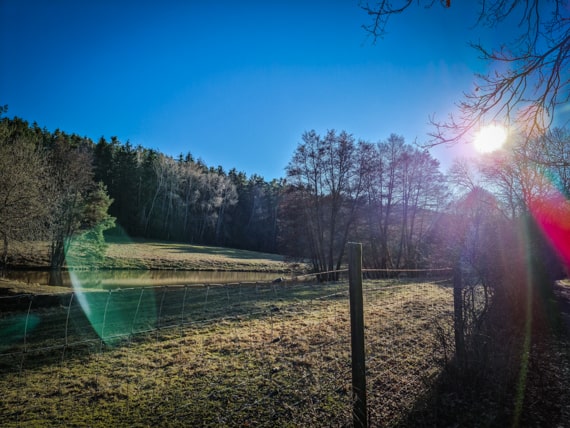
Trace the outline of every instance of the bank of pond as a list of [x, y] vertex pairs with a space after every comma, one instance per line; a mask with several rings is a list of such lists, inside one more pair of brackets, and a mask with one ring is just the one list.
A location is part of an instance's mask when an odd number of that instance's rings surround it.
[[[157, 286], [195, 284], [230, 283], [265, 281], [272, 281], [284, 274], [266, 272], [213, 271], [153, 270], [96, 270], [94, 271], [81, 271], [77, 272], [61, 271], [60, 285], [65, 287], [80, 286], [84, 288], [102, 288], [106, 289], [141, 286]], [[5, 273], [7, 279], [30, 284], [50, 284], [50, 276], [54, 274], [45, 270], [12, 270]]]

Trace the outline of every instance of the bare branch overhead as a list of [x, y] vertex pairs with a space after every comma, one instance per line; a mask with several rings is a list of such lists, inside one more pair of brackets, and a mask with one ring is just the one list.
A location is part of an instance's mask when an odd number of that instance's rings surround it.
[[[556, 109], [570, 101], [570, 8], [565, 0], [546, 2], [538, 0], [506, 0], [492, 1], [480, 0], [477, 25], [492, 28], [502, 26], [509, 29], [510, 40], [502, 40], [500, 46], [484, 46], [477, 41], [470, 44], [490, 66], [488, 74], [475, 74], [474, 79], [474, 90], [465, 93], [457, 106], [458, 111], [443, 121], [434, 117], [429, 118], [435, 129], [431, 134], [431, 146], [444, 143], [452, 144], [461, 141], [482, 124], [497, 121], [516, 128], [525, 135], [532, 137], [542, 134], [552, 125]], [[394, 1], [384, 0], [371, 4], [367, 3], [360, 6], [372, 17], [370, 24], [362, 26], [376, 39], [385, 37], [389, 18], [394, 15], [402, 13], [412, 6], [432, 7], [436, 2], [448, 7], [447, 2], [431, 0], [408, 0]]]

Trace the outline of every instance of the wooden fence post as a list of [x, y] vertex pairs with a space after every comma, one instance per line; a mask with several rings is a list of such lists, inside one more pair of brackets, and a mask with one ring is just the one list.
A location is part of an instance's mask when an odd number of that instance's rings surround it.
[[362, 245], [358, 243], [349, 243], [349, 286], [351, 329], [352, 375], [353, 420], [354, 427], [364, 428], [368, 426], [367, 415], [366, 390], [365, 355], [364, 321], [363, 312], [362, 271]]
[[454, 311], [454, 328], [456, 357], [459, 367], [463, 370], [465, 362], [465, 352], [464, 329], [462, 282], [462, 275], [460, 262], [455, 264], [453, 271], [453, 289]]

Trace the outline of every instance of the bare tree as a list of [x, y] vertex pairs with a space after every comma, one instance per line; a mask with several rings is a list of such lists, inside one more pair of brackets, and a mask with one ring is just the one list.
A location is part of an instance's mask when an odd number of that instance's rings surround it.
[[216, 198], [217, 208], [215, 230], [215, 243], [222, 246], [224, 239], [223, 233], [225, 222], [225, 214], [227, 208], [237, 204], [238, 200], [238, 196], [235, 185], [228, 176], [219, 174], [215, 191], [217, 195]]
[[388, 139], [375, 145], [361, 142], [360, 149], [366, 159], [365, 166], [362, 170], [362, 200], [359, 207], [364, 214], [360, 217], [361, 230], [359, 230], [360, 238], [368, 246], [366, 260], [368, 266], [383, 269], [406, 268], [416, 268], [427, 260], [423, 248], [427, 234], [431, 228], [447, 192], [443, 175], [439, 171], [439, 162], [427, 152], [407, 144], [401, 136], [393, 134]]
[[449, 184], [453, 187], [453, 191], [459, 194], [470, 191], [477, 187], [480, 187], [480, 178], [473, 162], [467, 158], [455, 158], [447, 174]]
[[222, 237], [223, 222], [225, 217], [225, 212], [227, 208], [236, 204], [238, 200], [235, 184], [232, 183], [230, 178], [215, 170], [210, 170], [200, 176], [199, 198], [197, 202], [199, 217], [198, 238], [201, 243], [205, 241], [219, 244]]
[[503, 213], [512, 220], [516, 219], [528, 211], [531, 206], [539, 200], [552, 198], [555, 189], [550, 182], [547, 166], [532, 160], [540, 156], [540, 147], [531, 140], [521, 137], [507, 150], [498, 152], [484, 158], [478, 164], [478, 169], [487, 188], [494, 193], [502, 203]]
[[433, 222], [434, 217], [433, 213], [438, 212], [446, 195], [445, 179], [439, 170], [439, 162], [426, 151], [421, 151], [414, 148], [407, 151], [401, 156], [400, 165], [401, 218], [401, 234], [396, 264], [398, 266], [404, 266], [408, 268], [417, 268], [425, 256], [420, 249], [427, 231]]
[[382, 179], [379, 184], [380, 196], [378, 210], [378, 221], [380, 225], [381, 259], [380, 267], [384, 269], [389, 269], [394, 267], [390, 247], [390, 229], [394, 209], [400, 202], [396, 188], [397, 184], [397, 177], [400, 157], [405, 149], [405, 143], [403, 137], [393, 134], [385, 142], [377, 144], [380, 156], [380, 162], [379, 166]]
[[[552, 123], [556, 108], [570, 101], [570, 9], [564, 0], [543, 1], [537, 0], [500, 0], [492, 2], [481, 0], [477, 25], [489, 27], [508, 26], [512, 39], [503, 41], [500, 46], [486, 47], [479, 43], [470, 44], [492, 67], [487, 74], [477, 74], [474, 90], [465, 93], [462, 101], [458, 105], [459, 115], [451, 115], [443, 122], [430, 119], [435, 126], [431, 144], [452, 143], [458, 142], [483, 123], [495, 120], [516, 126], [527, 136], [534, 137], [544, 132]], [[372, 4], [361, 2], [361, 7], [369, 14], [372, 22], [363, 26], [375, 39], [385, 36], [389, 18], [404, 12], [413, 5], [431, 7], [436, 3], [453, 8], [453, 2], [430, 0], [382, 0]]]
[[[147, 234], [152, 226], [153, 220], [156, 224], [156, 230], [160, 230], [160, 228], [164, 226], [164, 222], [160, 215], [164, 215], [165, 207], [169, 195], [172, 177], [175, 173], [176, 165], [175, 161], [171, 157], [161, 154], [152, 160], [152, 168], [155, 175], [154, 180], [155, 186], [153, 196], [144, 210], [142, 217], [145, 224], [143, 233]], [[157, 204], [159, 197], [162, 197], [162, 211], [157, 214], [158, 207]]]
[[549, 170], [549, 174], [554, 178], [560, 191], [570, 197], [570, 130], [567, 128], [555, 128], [540, 136], [532, 143], [536, 148], [529, 161], [546, 166]]
[[[353, 136], [343, 131], [338, 134], [332, 129], [323, 137], [312, 131], [303, 134], [303, 143], [298, 146], [287, 168], [287, 175], [297, 203], [292, 204], [303, 211], [294, 213], [303, 224], [309, 246], [314, 269], [318, 272], [331, 271], [340, 267], [342, 261], [350, 227], [354, 219], [358, 198], [362, 188], [361, 169], [366, 165], [355, 144]], [[323, 279], [335, 279], [337, 274], [327, 274]]]
[[10, 120], [5, 118], [0, 121], [0, 237], [3, 242], [2, 256], [0, 263], [5, 268], [8, 261], [8, 246], [11, 241], [24, 239], [37, 238], [34, 234], [41, 229], [41, 222], [47, 213], [47, 209], [44, 198], [43, 186], [46, 178], [46, 167], [44, 159], [37, 144], [37, 139], [27, 123], [18, 119]]
[[190, 227], [191, 215], [200, 195], [199, 187], [200, 179], [202, 172], [199, 166], [192, 162], [179, 162], [178, 169], [179, 167], [180, 184], [179, 182], [180, 189], [183, 212], [182, 221], [182, 236], [186, 239], [191, 240]]

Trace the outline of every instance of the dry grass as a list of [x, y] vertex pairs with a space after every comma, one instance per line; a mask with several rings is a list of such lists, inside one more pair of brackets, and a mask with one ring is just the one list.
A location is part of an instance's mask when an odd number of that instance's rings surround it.
[[179, 243], [136, 240], [136, 241], [111, 243], [107, 252], [107, 262], [110, 266], [123, 268], [130, 267], [153, 269], [168, 269], [250, 271], [289, 272], [292, 267], [284, 261], [284, 256], [218, 247], [200, 246]]
[[408, 414], [413, 408], [418, 398], [427, 393], [455, 350], [444, 349], [443, 345], [450, 343], [453, 336], [452, 321], [453, 306], [451, 289], [433, 284], [415, 284], [411, 288], [407, 284], [399, 287], [392, 287], [387, 290], [377, 289], [366, 293], [365, 311], [367, 323], [366, 332], [368, 376], [368, 387], [371, 397], [370, 418], [374, 426], [394, 426], [403, 421], [403, 416]]
[[[208, 297], [208, 311], [204, 311], [204, 294], [195, 297], [201, 303], [192, 308], [184, 324], [160, 322], [170, 327], [143, 334], [130, 335], [105, 343], [93, 337], [76, 345], [62, 346], [53, 337], [46, 342], [29, 343], [27, 353], [7, 351], [0, 355], [0, 388], [3, 392], [0, 413], [4, 426], [304, 426], [345, 426], [351, 424], [350, 356], [350, 328], [346, 282], [326, 285], [271, 286], [265, 290], [256, 289], [256, 299], [248, 297], [242, 288], [240, 301], [224, 287]], [[435, 284], [415, 284], [386, 288], [387, 282], [365, 282], [365, 314], [370, 418], [372, 426], [392, 426], [404, 419], [418, 397], [427, 390], [441, 368], [441, 348], [434, 327], [445, 322], [452, 305], [450, 289]], [[37, 315], [46, 318], [53, 309], [42, 309]], [[49, 324], [56, 323], [55, 314]]]
[[69, 293], [70, 291], [69, 287], [50, 286], [43, 284], [22, 282], [22, 281], [9, 280], [4, 278], [0, 278], [0, 295], [34, 294], [46, 294]]
[[[105, 260], [91, 267], [87, 261], [85, 268], [93, 267], [109, 269], [160, 269], [205, 270], [249, 271], [264, 272], [290, 272], [294, 270], [305, 270], [305, 266], [286, 262], [283, 256], [279, 255], [218, 247], [200, 246], [174, 242], [124, 239], [109, 242]], [[28, 242], [26, 243], [14, 243], [9, 247], [9, 264], [22, 268], [49, 268], [48, 247], [47, 242]]]

